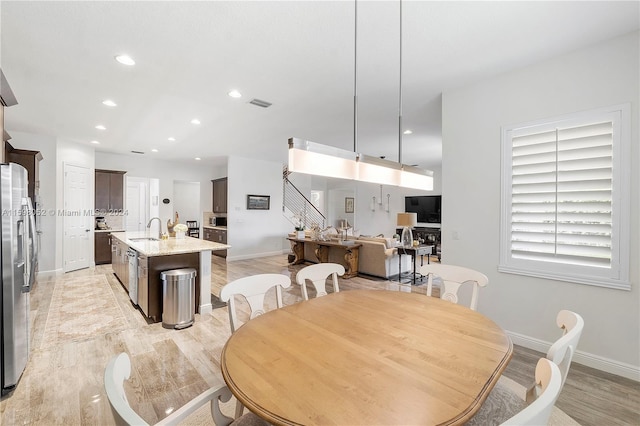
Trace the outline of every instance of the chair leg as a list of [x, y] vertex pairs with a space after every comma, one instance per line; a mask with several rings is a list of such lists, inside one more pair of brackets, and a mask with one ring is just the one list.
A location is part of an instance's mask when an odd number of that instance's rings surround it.
[[237, 419], [241, 417], [244, 410], [244, 407], [240, 401], [238, 400], [236, 404], [235, 415], [235, 419]]

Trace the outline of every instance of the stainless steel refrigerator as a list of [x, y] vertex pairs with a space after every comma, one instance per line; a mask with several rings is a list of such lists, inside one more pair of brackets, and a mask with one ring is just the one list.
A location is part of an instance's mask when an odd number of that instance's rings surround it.
[[0, 194], [2, 277], [1, 307], [1, 342], [0, 361], [2, 394], [9, 392], [15, 388], [25, 368], [29, 355], [29, 294], [35, 275], [37, 257], [35, 239], [35, 215], [27, 191], [28, 176], [25, 168], [17, 164], [0, 164]]

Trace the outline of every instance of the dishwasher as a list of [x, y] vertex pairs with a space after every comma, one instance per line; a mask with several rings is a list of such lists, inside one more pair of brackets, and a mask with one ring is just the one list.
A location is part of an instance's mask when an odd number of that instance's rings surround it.
[[133, 304], [136, 306], [138, 305], [138, 253], [134, 250], [129, 247], [127, 251], [128, 263], [129, 289], [129, 296]]

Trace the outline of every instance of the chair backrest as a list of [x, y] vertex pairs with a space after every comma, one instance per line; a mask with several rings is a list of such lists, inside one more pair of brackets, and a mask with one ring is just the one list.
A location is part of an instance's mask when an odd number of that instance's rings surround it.
[[440, 289], [440, 298], [450, 301], [454, 303], [458, 303], [458, 290], [463, 283], [472, 282], [473, 286], [472, 295], [469, 307], [473, 310], [477, 310], [479, 287], [484, 287], [488, 284], [488, 280], [487, 276], [479, 272], [465, 267], [433, 263], [422, 266], [420, 271], [422, 275], [428, 275], [427, 296], [431, 296], [434, 276], [440, 277], [442, 281], [442, 285]]
[[503, 426], [512, 425], [522, 426], [535, 425], [547, 425], [549, 421], [554, 405], [560, 393], [562, 386], [562, 380], [561, 373], [557, 365], [553, 362], [545, 358], [541, 358], [537, 364], [535, 372], [535, 383], [541, 387], [542, 392], [538, 398], [525, 408], [502, 424]]
[[121, 353], [110, 360], [105, 370], [104, 377], [104, 387], [117, 425], [148, 425], [148, 423], [137, 414], [130, 406], [124, 390], [124, 381], [130, 378], [131, 370], [131, 366], [129, 356], [125, 353]]
[[316, 292], [316, 297], [319, 297], [327, 295], [326, 288], [326, 281], [328, 276], [331, 276], [333, 284], [334, 292], [339, 292], [338, 275], [344, 275], [345, 269], [342, 265], [335, 263], [319, 263], [302, 268], [296, 275], [296, 281], [301, 287], [304, 300], [309, 300], [306, 284], [309, 280], [313, 285]]
[[223, 287], [220, 293], [220, 300], [229, 303], [229, 309], [230, 323], [232, 334], [237, 329], [238, 325], [235, 304], [234, 295], [241, 295], [245, 297], [250, 307], [250, 320], [265, 313], [264, 300], [265, 295], [269, 289], [276, 286], [276, 301], [278, 309], [283, 306], [282, 299], [282, 288], [288, 288], [291, 284], [290, 277], [282, 274], [259, 274], [246, 277], [230, 282]]
[[[120, 353], [112, 358], [107, 364], [104, 375], [104, 387], [117, 425], [149, 425], [129, 405], [124, 389], [124, 382], [130, 377], [131, 371], [130, 359], [127, 353]], [[227, 386], [223, 385], [216, 388], [210, 388], [173, 412], [155, 425], [163, 425], [179, 424], [205, 404], [210, 403], [213, 421], [216, 426], [228, 426], [234, 421], [220, 412], [220, 402], [228, 402], [231, 397], [231, 393]]]
[[564, 386], [573, 357], [584, 327], [584, 319], [578, 314], [568, 310], [562, 310], [558, 313], [556, 321], [558, 326], [564, 330], [563, 336], [558, 339], [550, 348], [547, 354], [546, 358], [554, 362], [559, 367], [562, 377], [562, 386]]

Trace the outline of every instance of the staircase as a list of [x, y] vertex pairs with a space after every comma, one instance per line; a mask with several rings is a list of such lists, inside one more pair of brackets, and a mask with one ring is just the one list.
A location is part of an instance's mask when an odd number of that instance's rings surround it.
[[305, 229], [311, 229], [313, 224], [317, 224], [323, 230], [326, 225], [326, 218], [298, 189], [288, 178], [290, 173], [285, 165], [283, 169], [283, 215], [291, 222], [294, 227], [301, 223]]

